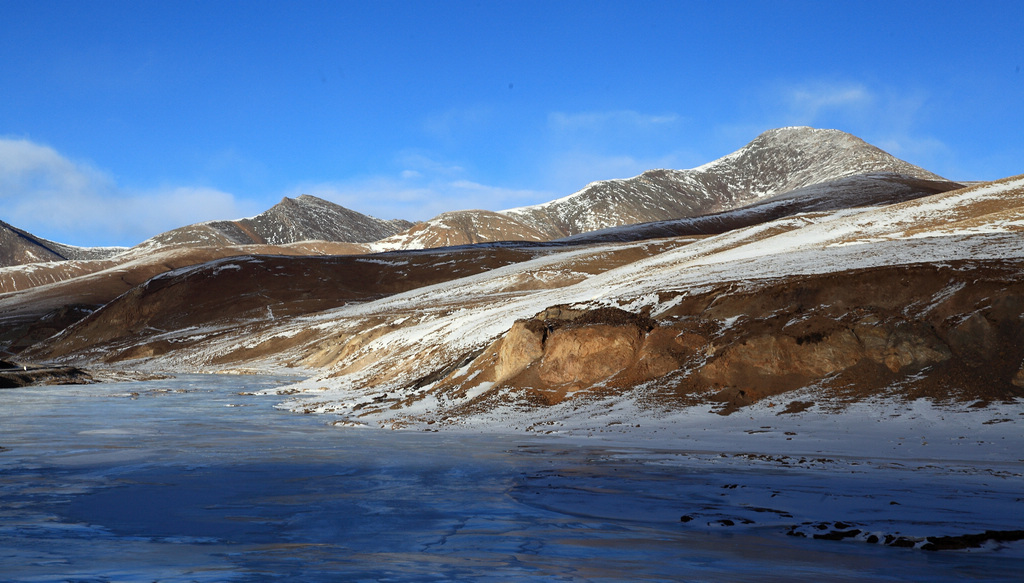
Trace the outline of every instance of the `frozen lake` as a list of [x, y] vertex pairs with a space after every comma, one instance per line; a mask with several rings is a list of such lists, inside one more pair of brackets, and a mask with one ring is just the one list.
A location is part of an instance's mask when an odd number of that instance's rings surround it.
[[739, 452], [732, 444], [719, 452], [712, 434], [700, 441], [663, 439], [648, 446], [595, 439], [505, 434], [399, 432], [331, 427], [325, 418], [274, 410], [275, 398], [238, 395], [286, 383], [278, 377], [196, 376], [160, 381], [0, 390], [0, 581], [500, 581], [523, 580], [567, 581], [1018, 580], [1024, 571], [1024, 543], [989, 544], [978, 550], [930, 552], [851, 540], [833, 541], [786, 535], [794, 525], [804, 532], [850, 529], [911, 536], [1024, 529], [1024, 490], [1019, 460], [995, 459], [980, 463], [826, 455], [803, 459]]

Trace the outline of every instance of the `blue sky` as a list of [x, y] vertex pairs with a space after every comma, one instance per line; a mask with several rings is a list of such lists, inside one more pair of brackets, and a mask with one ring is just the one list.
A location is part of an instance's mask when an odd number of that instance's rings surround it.
[[1024, 172], [1024, 2], [999, 2], [530, 2], [272, 2], [0, 1], [0, 219], [52, 240], [81, 245], [132, 245], [160, 232], [192, 222], [256, 215], [285, 197], [310, 193], [380, 218], [426, 219], [446, 210], [477, 208], [497, 210], [560, 198], [594, 180], [632, 176], [652, 167], [691, 168], [731, 152], [773, 126], [804, 125], [842, 129], [936, 173], [960, 180], [994, 179]]

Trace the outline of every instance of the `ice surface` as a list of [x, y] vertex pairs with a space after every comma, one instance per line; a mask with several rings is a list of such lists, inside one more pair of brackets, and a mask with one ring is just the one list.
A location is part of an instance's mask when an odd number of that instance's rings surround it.
[[159, 381], [0, 391], [0, 581], [308, 581], [339, 580], [440, 581], [461, 580], [668, 581], [915, 580], [919, 581], [1014, 580], [1024, 568], [1024, 546], [1011, 542], [968, 551], [929, 552], [850, 540], [826, 541], [785, 535], [793, 525], [845, 522], [872, 532], [914, 536], [1020, 529], [1021, 438], [1019, 414], [1013, 407], [951, 413], [917, 402], [897, 411], [866, 403], [838, 417], [812, 412], [781, 418], [766, 406], [742, 416], [665, 416], [631, 432], [614, 425], [590, 437], [491, 432], [399, 432], [327, 426], [322, 418], [274, 410], [274, 399], [251, 394], [289, 382], [286, 378], [197, 375]]

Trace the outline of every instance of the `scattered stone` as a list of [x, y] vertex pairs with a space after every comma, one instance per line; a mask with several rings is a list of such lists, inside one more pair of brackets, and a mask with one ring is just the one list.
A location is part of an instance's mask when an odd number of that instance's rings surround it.
[[920, 549], [931, 551], [948, 550], [960, 550], [970, 548], [979, 548], [989, 541], [996, 542], [1010, 542], [1024, 540], [1024, 530], [1011, 530], [1001, 531], [988, 530], [978, 534], [968, 534], [956, 536], [927, 537], [927, 541]]
[[841, 540], [858, 536], [862, 531], [858, 529], [853, 529], [845, 531], [833, 530], [828, 533], [822, 534], [817, 534], [813, 535], [813, 539], [828, 540]]

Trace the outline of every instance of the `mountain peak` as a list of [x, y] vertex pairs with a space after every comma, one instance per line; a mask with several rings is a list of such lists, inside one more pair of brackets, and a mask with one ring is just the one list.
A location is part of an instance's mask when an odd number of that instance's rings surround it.
[[[696, 171], [746, 175], [754, 181], [782, 183], [770, 185], [772, 195], [783, 189], [800, 188], [815, 183], [857, 174], [872, 173], [893, 173], [929, 180], [944, 180], [942, 177], [899, 159], [853, 135], [836, 129], [822, 129], [803, 126], [794, 126], [767, 130], [739, 150], [694, 169]], [[767, 190], [754, 188], [757, 194], [768, 194]], [[790, 175], [782, 178], [781, 173]]]
[[851, 176], [865, 174], [891, 174], [926, 180], [948, 182], [941, 177], [897, 158], [854, 136], [839, 130], [796, 126], [767, 130], [737, 151], [704, 165], [688, 170], [650, 170], [632, 178], [595, 182], [566, 197], [538, 205], [507, 210], [506, 214], [556, 238], [627, 224], [691, 217], [739, 208], [767, 197]]

